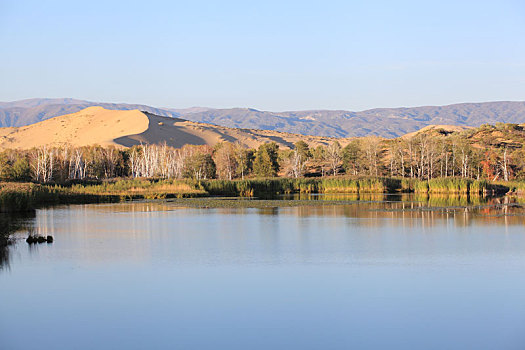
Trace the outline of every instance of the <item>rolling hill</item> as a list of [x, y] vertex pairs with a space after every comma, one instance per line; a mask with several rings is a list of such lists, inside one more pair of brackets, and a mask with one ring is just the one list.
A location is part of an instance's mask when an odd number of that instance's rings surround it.
[[34, 99], [11, 102], [0, 102], [0, 126], [7, 127], [29, 125], [56, 116], [74, 113], [91, 106], [101, 106], [107, 109], [122, 110], [131, 110], [135, 109], [166, 117], [183, 118], [187, 120], [235, 128], [271, 130], [308, 135], [335, 137], [346, 137], [375, 135], [391, 138], [414, 132], [429, 125], [479, 126], [487, 123], [494, 124], [498, 122], [509, 123], [525, 123], [525, 102], [501, 102], [467, 103], [442, 106], [430, 106], [407, 108], [382, 108], [356, 112], [340, 110], [324, 110], [277, 112], [261, 111], [249, 108], [218, 109], [198, 107], [185, 109], [159, 108], [143, 105], [115, 103], [102, 103], [65, 98], [67, 99]]
[[237, 129], [189, 121], [178, 118], [160, 116], [147, 112], [136, 110], [111, 110], [98, 106], [87, 108], [75, 113], [51, 118], [28, 126], [0, 128], [0, 149], [28, 149], [45, 145], [54, 146], [69, 144], [75, 146], [83, 146], [97, 144], [103, 146], [114, 145], [118, 147], [128, 147], [141, 144], [159, 144], [164, 143], [177, 148], [187, 144], [212, 146], [223, 141], [237, 142], [247, 147], [255, 148], [262, 143], [274, 141], [282, 148], [291, 148], [296, 141], [303, 140], [313, 146], [329, 144], [333, 139], [325, 137], [307, 136], [273, 131], [249, 129]]

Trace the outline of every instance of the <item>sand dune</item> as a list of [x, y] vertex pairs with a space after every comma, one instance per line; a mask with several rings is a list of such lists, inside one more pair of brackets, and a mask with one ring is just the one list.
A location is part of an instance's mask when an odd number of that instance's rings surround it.
[[[57, 146], [67, 144], [75, 146], [81, 146], [97, 144], [103, 146], [114, 145], [120, 147], [130, 147], [141, 143], [158, 144], [165, 142], [169, 145], [175, 147], [181, 147], [185, 144], [204, 145], [214, 145], [223, 141], [238, 142], [247, 147], [257, 147], [262, 143], [273, 141], [279, 144], [280, 148], [290, 148], [296, 141], [303, 140], [314, 147], [331, 143], [334, 138], [309, 136], [273, 131], [250, 129], [237, 129], [188, 121], [181, 119], [157, 116], [149, 113], [136, 110], [107, 110], [101, 107], [90, 107], [78, 112], [49, 119], [32, 125], [15, 128], [0, 128], [0, 148], [25, 149], [47, 145]], [[338, 139], [343, 145], [347, 143], [349, 139]]]
[[447, 133], [451, 133], [464, 131], [470, 129], [472, 129], [472, 127], [463, 126], [451, 125], [428, 125], [415, 132], [408, 133], [402, 136], [402, 137], [406, 139], [411, 138], [418, 135], [422, 133], [426, 133], [434, 131], [443, 131]]

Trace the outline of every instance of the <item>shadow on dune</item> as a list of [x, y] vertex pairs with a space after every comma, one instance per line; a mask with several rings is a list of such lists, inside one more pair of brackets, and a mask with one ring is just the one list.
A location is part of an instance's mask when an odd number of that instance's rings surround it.
[[234, 143], [243, 139], [252, 140], [257, 143], [263, 143], [273, 141], [286, 148], [293, 148], [295, 144], [282, 136], [269, 134], [266, 132], [258, 132], [258, 130], [244, 129], [231, 129], [230, 132], [223, 127], [200, 123], [193, 122], [178, 118], [171, 118], [159, 116], [146, 112], [141, 112], [148, 117], [149, 123], [147, 130], [139, 134], [127, 135], [113, 139], [114, 142], [122, 146], [127, 147], [143, 144], [161, 144], [165, 142], [169, 146], [176, 148], [180, 148], [187, 144], [196, 145], [208, 145], [212, 146], [219, 142], [226, 141]]
[[276, 136], [264, 135], [258, 135], [257, 133], [257, 136], [262, 138], [263, 137], [268, 139], [272, 141], [278, 143], [276, 144], [284, 145], [289, 148], [292, 149], [294, 148], [294, 143], [289, 141], [286, 141], [284, 138]]
[[187, 122], [184, 119], [161, 117], [148, 113], [143, 112], [149, 117], [149, 126], [147, 130], [140, 134], [124, 136], [114, 139], [114, 142], [125, 147], [131, 147], [135, 145], [146, 144], [158, 144], [166, 142], [167, 145], [172, 147], [179, 148], [186, 144], [199, 145], [203, 145], [207, 144], [205, 139], [184, 130], [184, 126], [179, 126], [175, 123]]
[[235, 143], [237, 140], [238, 139], [234, 137], [220, 131], [218, 130], [220, 129], [215, 129], [211, 127], [205, 127], [204, 129], [215, 133], [224, 141], [229, 141], [227, 142]]

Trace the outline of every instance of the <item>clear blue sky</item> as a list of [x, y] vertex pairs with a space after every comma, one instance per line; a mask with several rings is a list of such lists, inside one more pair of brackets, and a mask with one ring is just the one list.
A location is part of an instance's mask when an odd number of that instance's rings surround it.
[[225, 107], [250, 107], [274, 111], [318, 108], [360, 110], [367, 108], [446, 104], [450, 103], [501, 100], [525, 100], [525, 4], [524, 0], [474, 1], [272, 1], [153, 1], [48, 1], [0, 0], [0, 101], [37, 97], [71, 97], [98, 101], [138, 103], [179, 108], [194, 106]]

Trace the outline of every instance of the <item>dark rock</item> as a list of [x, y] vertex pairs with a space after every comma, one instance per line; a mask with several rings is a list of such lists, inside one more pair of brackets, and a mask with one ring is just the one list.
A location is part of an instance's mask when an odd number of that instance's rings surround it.
[[40, 235], [37, 239], [38, 244], [39, 243], [43, 243], [47, 241], [45, 237], [41, 236]]
[[33, 236], [28, 236], [28, 238], [26, 240], [27, 243], [30, 244], [36, 243], [36, 238]]
[[53, 243], [54, 239], [53, 236], [48, 235], [47, 238], [47, 243]]

